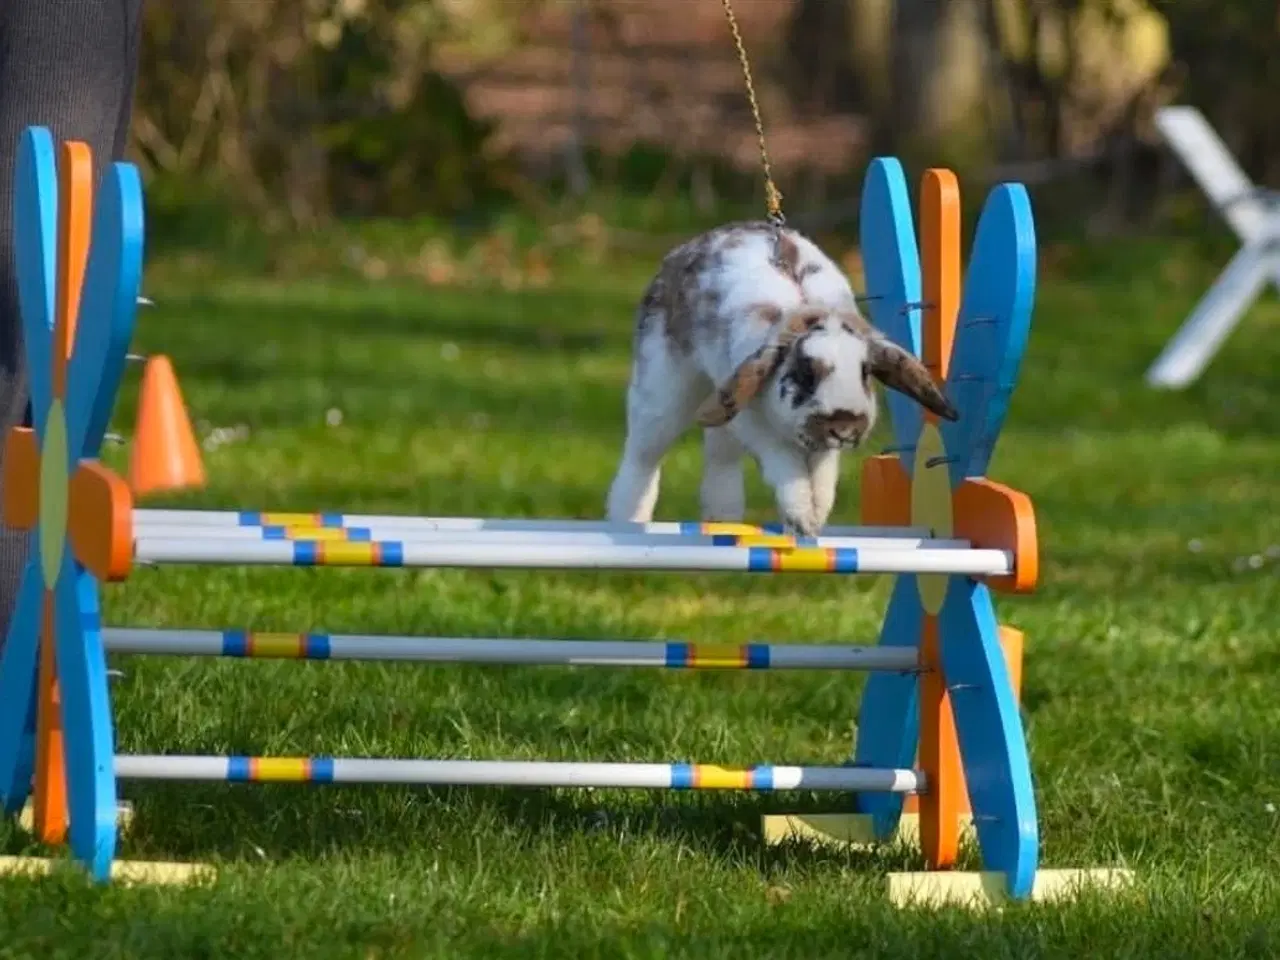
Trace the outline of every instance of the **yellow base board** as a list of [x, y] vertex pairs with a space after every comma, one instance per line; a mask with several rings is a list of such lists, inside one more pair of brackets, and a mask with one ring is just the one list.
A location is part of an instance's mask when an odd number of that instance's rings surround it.
[[[128, 831], [133, 822], [134, 814], [134, 809], [132, 804], [126, 801], [120, 801], [117, 805], [117, 829], [122, 834]], [[21, 829], [29, 833], [34, 832], [34, 816], [32, 802], [28, 800], [20, 813], [18, 822]]]
[[[115, 861], [112, 865], [112, 881], [121, 883], [174, 885], [192, 883], [213, 876], [214, 872], [210, 865], [163, 862], [132, 861]], [[0, 876], [47, 876], [57, 869], [80, 870], [79, 865], [74, 860], [64, 859], [12, 856], [0, 856]], [[122, 800], [117, 807], [117, 821], [119, 833], [125, 834], [131, 826], [134, 818], [133, 804]], [[32, 804], [28, 801], [18, 817], [19, 826], [28, 833], [33, 832], [34, 820]]]
[[[899, 843], [915, 846], [919, 844], [919, 813], [902, 813], [896, 832], [886, 840], [877, 840], [874, 833], [871, 816], [866, 814], [800, 814], [764, 815], [761, 820], [762, 834], [765, 844], [771, 846], [794, 840], [801, 840], [819, 845], [858, 849], [893, 845]], [[971, 816], [961, 818], [961, 843], [971, 842], [975, 836]]]
[[[214, 872], [210, 865], [161, 862], [131, 861], [115, 861], [112, 865], [111, 878], [113, 882], [141, 884], [165, 884], [170, 885], [187, 884], [213, 878]], [[23, 876], [28, 877], [47, 876], [59, 869], [80, 871], [80, 867], [74, 861], [63, 859], [11, 856], [0, 856], [0, 876]]]
[[[956, 906], [975, 908], [996, 907], [1016, 902], [1008, 897], [1004, 874], [992, 872], [937, 872], [893, 873], [889, 875], [889, 899], [898, 908]], [[1028, 899], [1033, 902], [1061, 902], [1077, 896], [1086, 891], [1123, 889], [1133, 882], [1133, 873], [1127, 869], [1038, 869], [1032, 893]]]

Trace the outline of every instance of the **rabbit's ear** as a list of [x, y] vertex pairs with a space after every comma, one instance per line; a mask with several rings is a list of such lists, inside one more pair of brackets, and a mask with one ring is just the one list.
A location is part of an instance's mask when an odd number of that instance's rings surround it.
[[925, 366], [911, 353], [877, 335], [868, 339], [868, 363], [871, 373], [884, 384], [916, 400], [926, 409], [943, 418], [953, 422], [959, 419], [958, 411], [946, 397]]
[[[696, 423], [705, 427], [720, 426], [732, 420], [759, 392], [764, 385], [782, 364], [787, 354], [804, 334], [822, 320], [822, 313], [814, 310], [801, 310], [791, 314], [776, 325], [772, 334], [763, 345], [744, 360], [725, 383], [701, 405], [696, 414]], [[776, 313], [777, 308], [758, 308], [757, 312], [766, 313], [771, 309]]]

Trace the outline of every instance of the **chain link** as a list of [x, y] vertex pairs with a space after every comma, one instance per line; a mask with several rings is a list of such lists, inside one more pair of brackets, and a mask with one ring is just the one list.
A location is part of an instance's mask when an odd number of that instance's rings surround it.
[[757, 135], [761, 162], [764, 176], [765, 196], [769, 220], [780, 229], [785, 223], [785, 217], [782, 211], [782, 196], [773, 179], [761, 115], [755, 91], [748, 58], [733, 8], [730, 0], [721, 0], [733, 38], [742, 70]]

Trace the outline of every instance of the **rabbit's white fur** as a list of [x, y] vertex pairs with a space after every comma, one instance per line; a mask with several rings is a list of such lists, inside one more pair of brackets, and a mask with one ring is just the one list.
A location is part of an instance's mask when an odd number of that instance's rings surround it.
[[752, 454], [775, 495], [781, 520], [789, 530], [812, 537], [824, 527], [835, 503], [841, 451], [857, 447], [875, 426], [878, 410], [872, 375], [910, 395], [943, 416], [954, 418], [954, 411], [919, 361], [884, 338], [859, 313], [852, 288], [840, 268], [808, 239], [793, 230], [753, 221], [726, 225], [698, 236], [667, 254], [637, 309], [632, 369], [626, 400], [626, 441], [608, 498], [607, 515], [613, 521], [650, 522], [659, 493], [660, 462], [671, 445], [695, 422], [704, 425], [704, 467], [701, 488], [702, 519], [741, 522], [745, 511], [743, 456]]

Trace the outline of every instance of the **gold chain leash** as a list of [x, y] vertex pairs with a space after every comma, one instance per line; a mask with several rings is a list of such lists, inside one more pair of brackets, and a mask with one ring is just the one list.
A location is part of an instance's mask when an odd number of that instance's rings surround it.
[[765, 196], [769, 219], [777, 226], [781, 227], [786, 221], [781, 207], [782, 195], [773, 180], [766, 144], [763, 125], [753, 83], [749, 62], [736, 17], [731, 4], [731, 0], [721, 0], [731, 30], [744, 77], [748, 97], [754, 120], [765, 184]]

